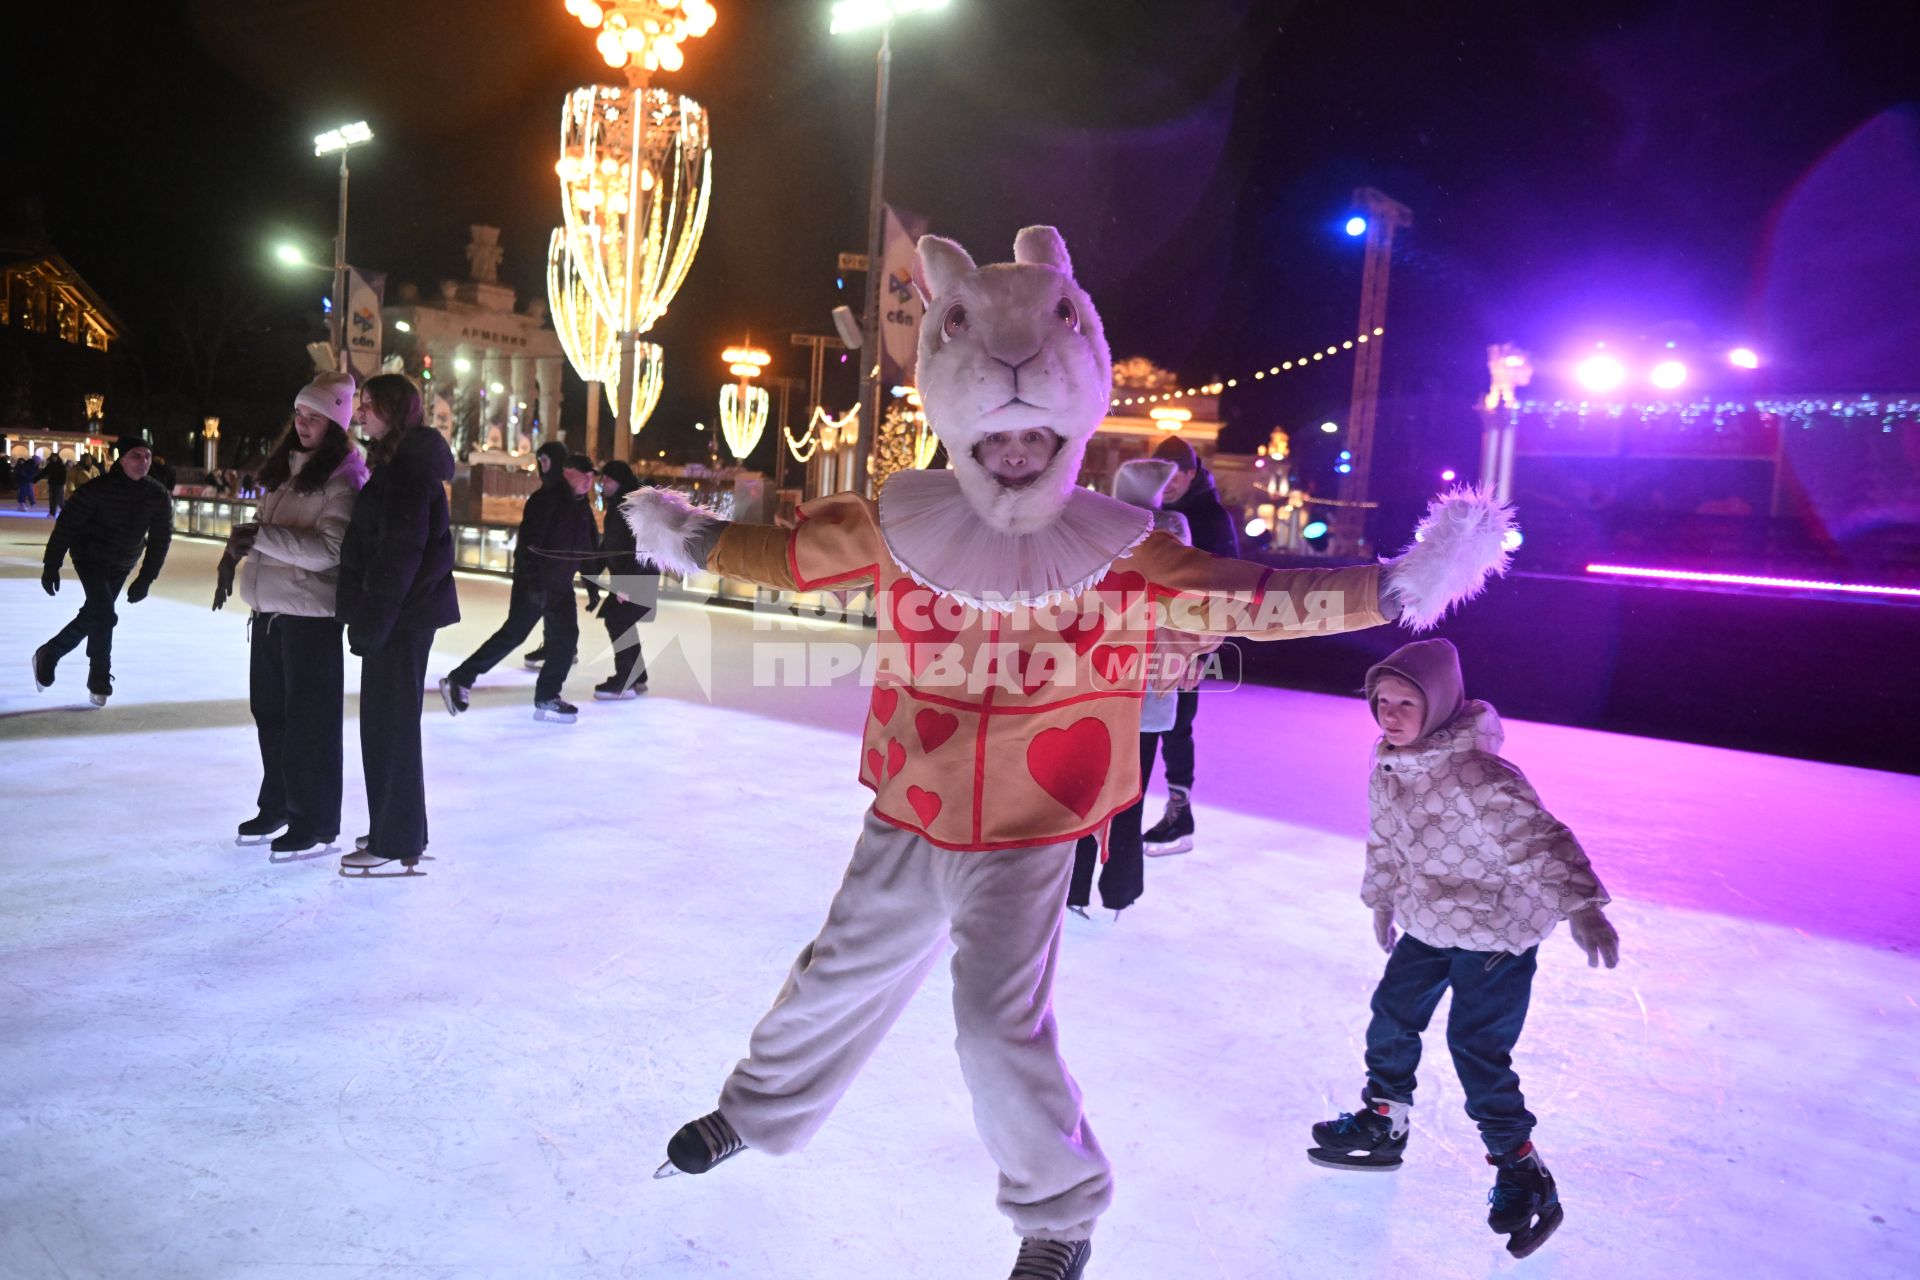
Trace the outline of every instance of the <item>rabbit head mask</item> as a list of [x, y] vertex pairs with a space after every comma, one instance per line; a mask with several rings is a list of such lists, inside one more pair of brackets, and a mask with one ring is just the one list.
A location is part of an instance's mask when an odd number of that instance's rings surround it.
[[[1017, 233], [1013, 262], [978, 267], [960, 244], [928, 235], [918, 241], [915, 277], [929, 304], [918, 340], [918, 387], [930, 427], [944, 443], [961, 490], [976, 512], [993, 527], [1012, 534], [1033, 533], [1052, 522], [1072, 495], [1088, 442], [1107, 412], [1111, 390], [1111, 361], [1101, 322], [1087, 294], [1074, 281], [1065, 244], [1055, 228], [1035, 225]], [[1037, 427], [1054, 433], [1060, 445], [1034, 478], [1012, 482], [981, 461], [981, 443], [1006, 432], [1016, 437]]]

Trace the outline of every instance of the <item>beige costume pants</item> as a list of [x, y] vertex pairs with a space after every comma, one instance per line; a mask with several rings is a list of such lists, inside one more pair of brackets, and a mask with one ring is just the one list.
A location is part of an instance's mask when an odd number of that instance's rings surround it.
[[719, 1107], [750, 1148], [777, 1155], [801, 1149], [816, 1133], [944, 951], [950, 935], [957, 1051], [972, 1100], [977, 1131], [999, 1170], [997, 1205], [1023, 1237], [1084, 1239], [1112, 1197], [1111, 1169], [1083, 1115], [1080, 1094], [1059, 1055], [1051, 997], [1074, 843], [989, 852], [948, 852], [880, 820], [869, 811], [851, 863], [820, 934], [802, 950], [774, 1004], [752, 1033], [748, 1057], [737, 1065], [722, 1090]]

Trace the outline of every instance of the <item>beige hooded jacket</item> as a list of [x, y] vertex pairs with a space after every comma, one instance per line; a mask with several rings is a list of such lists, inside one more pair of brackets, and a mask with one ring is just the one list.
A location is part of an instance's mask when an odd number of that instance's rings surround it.
[[[262, 498], [256, 518], [261, 526], [253, 547], [239, 567], [237, 586], [241, 598], [256, 611], [306, 617], [334, 617], [341, 546], [359, 492], [368, 478], [367, 464], [358, 449], [352, 449], [319, 491], [300, 493], [290, 479]], [[297, 476], [308, 455], [296, 450], [292, 456], [292, 474]]]
[[1544, 809], [1524, 774], [1498, 755], [1505, 738], [1498, 714], [1489, 703], [1463, 700], [1457, 658], [1448, 642], [1428, 639], [1405, 647], [1368, 672], [1369, 695], [1380, 674], [1398, 674], [1421, 686], [1428, 702], [1427, 733], [1403, 749], [1376, 742], [1369, 792], [1370, 827], [1361, 900], [1375, 910], [1391, 906], [1404, 930], [1428, 946], [1519, 954], [1548, 937], [1557, 922], [1584, 907], [1606, 905], [1610, 900], [1573, 833]]

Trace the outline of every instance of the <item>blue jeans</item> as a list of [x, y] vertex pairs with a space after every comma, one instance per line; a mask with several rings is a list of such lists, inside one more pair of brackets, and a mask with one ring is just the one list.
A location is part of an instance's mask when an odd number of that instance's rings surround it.
[[1525, 1023], [1537, 957], [1537, 946], [1519, 955], [1433, 947], [1403, 933], [1393, 951], [1371, 1002], [1372, 1017], [1366, 1033], [1367, 1096], [1411, 1104], [1421, 1052], [1421, 1038], [1443, 993], [1451, 986], [1453, 997], [1447, 1025], [1447, 1042], [1465, 1095], [1467, 1113], [1476, 1122], [1489, 1152], [1499, 1156], [1528, 1141], [1536, 1119], [1526, 1108], [1510, 1056]]

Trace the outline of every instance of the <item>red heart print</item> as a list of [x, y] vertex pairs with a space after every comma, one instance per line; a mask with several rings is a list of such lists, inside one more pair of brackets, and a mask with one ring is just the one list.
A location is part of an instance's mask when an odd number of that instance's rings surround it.
[[1084, 657], [1104, 633], [1106, 623], [1104, 617], [1096, 612], [1082, 615], [1060, 631], [1062, 639], [1073, 646], [1077, 656]]
[[1013, 661], [1016, 676], [1024, 693], [1029, 696], [1047, 685], [1054, 677], [1058, 663], [1054, 655], [1041, 650], [1018, 649], [1014, 652]]
[[922, 709], [915, 715], [915, 724], [923, 751], [929, 754], [950, 739], [958, 727], [958, 719], [955, 715], [930, 709]]
[[1101, 645], [1092, 654], [1095, 673], [1109, 684], [1117, 684], [1131, 676], [1140, 655], [1139, 649], [1132, 645]]
[[939, 795], [916, 786], [910, 786], [907, 791], [907, 798], [917, 815], [923, 828], [931, 825], [941, 810], [943, 801]]
[[887, 767], [887, 777], [897, 777], [905, 763], [905, 749], [897, 739], [890, 739], [887, 745], [886, 761]]
[[886, 776], [883, 769], [883, 759], [879, 749], [869, 749], [866, 753], [866, 761], [869, 772], [876, 783], [884, 781]]
[[1042, 730], [1029, 743], [1027, 754], [1029, 773], [1046, 793], [1083, 820], [1090, 813], [1103, 788], [1111, 762], [1111, 738], [1106, 724], [1089, 716], [1065, 727]]
[[943, 603], [931, 589], [906, 579], [899, 579], [890, 593], [890, 612], [894, 630], [907, 645], [909, 668], [916, 677], [932, 662], [942, 648], [953, 641], [959, 633], [957, 628], [945, 626], [940, 620], [940, 615], [950, 613], [953, 606]]
[[897, 688], [890, 686], [881, 686], [874, 689], [872, 697], [872, 713], [883, 727], [890, 720], [898, 704], [899, 692]]

